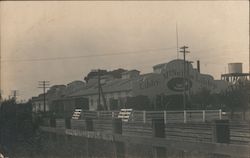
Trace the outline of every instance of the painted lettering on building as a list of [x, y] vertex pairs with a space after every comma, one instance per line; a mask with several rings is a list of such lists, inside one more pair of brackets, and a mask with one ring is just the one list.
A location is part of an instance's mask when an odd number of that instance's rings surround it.
[[157, 80], [155, 80], [151, 79], [153, 80], [146, 79], [146, 80], [140, 83], [139, 85], [140, 89], [145, 89], [158, 86], [159, 85], [159, 81]]
[[179, 91], [183, 91], [184, 89], [184, 85], [185, 85], [186, 88], [185, 89], [187, 90], [191, 88], [192, 87], [192, 83], [191, 80], [187, 79], [186, 79], [185, 83], [184, 83], [184, 79], [180, 77], [178, 77], [170, 79], [167, 83], [168, 88], [171, 90], [179, 92]]
[[[214, 88], [218, 87], [214, 84], [213, 80], [205, 76], [201, 76], [203, 75], [196, 73], [195, 75], [195, 72], [191, 71], [189, 71], [187, 75], [186, 73], [186, 78], [190, 80], [194, 80], [192, 81], [200, 84], [200, 85], [208, 87]], [[170, 70], [165, 70], [163, 74], [162, 74], [165, 79], [169, 79], [171, 80], [173, 78], [179, 78], [183, 77], [183, 71], [177, 69], [174, 69]]]

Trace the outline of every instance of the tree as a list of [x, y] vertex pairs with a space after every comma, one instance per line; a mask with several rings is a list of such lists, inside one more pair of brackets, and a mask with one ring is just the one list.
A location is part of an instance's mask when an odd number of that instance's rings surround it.
[[[88, 73], [86, 77], [84, 77], [84, 79], [87, 83], [91, 78], [95, 78], [96, 77], [97, 79], [98, 75], [98, 71], [92, 71]], [[107, 70], [99, 70], [100, 76], [107, 74]]]
[[[183, 100], [183, 94], [172, 94], [174, 95], [170, 95], [164, 96], [166, 95], [161, 96], [163, 97], [162, 103], [163, 105], [161, 107], [167, 110], [182, 110], [184, 109]], [[190, 107], [190, 105], [189, 100], [186, 100], [186, 108], [189, 109]], [[186, 97], [187, 99], [187, 96]]]
[[[25, 142], [30, 141], [33, 135], [34, 131], [34, 127], [32, 123], [32, 107], [30, 102], [26, 103], [17, 104], [15, 100], [16, 99], [10, 99], [2, 102], [0, 108], [0, 144], [2, 145], [13, 154], [22, 147], [23, 147], [23, 150], [19, 150], [23, 152], [25, 151], [24, 145], [25, 147]], [[11, 156], [14, 157], [13, 155]]]
[[243, 112], [243, 117], [245, 120], [245, 112], [248, 108], [249, 110], [249, 90], [244, 85], [238, 84], [239, 85], [234, 85], [230, 87], [226, 92], [225, 90], [223, 97], [223, 101], [226, 106], [231, 112], [231, 118], [233, 118], [234, 114], [234, 112], [239, 111]]
[[[117, 78], [122, 78], [122, 73], [127, 71], [127, 70], [120, 68], [118, 69], [116, 69], [112, 71], [103, 70], [99, 70], [100, 76], [107, 75], [109, 75], [113, 77], [114, 78], [119, 79]], [[84, 77], [84, 79], [87, 83], [89, 80], [89, 79], [93, 78], [97, 78], [98, 76], [98, 71], [92, 71], [88, 73], [86, 77]]]
[[118, 99], [110, 99], [110, 110], [118, 110], [119, 109], [118, 104]]
[[206, 109], [208, 106], [209, 105], [212, 103], [211, 98], [211, 92], [210, 90], [206, 88], [202, 88], [201, 90], [194, 94], [190, 96], [192, 104], [200, 105], [198, 107], [202, 109]]

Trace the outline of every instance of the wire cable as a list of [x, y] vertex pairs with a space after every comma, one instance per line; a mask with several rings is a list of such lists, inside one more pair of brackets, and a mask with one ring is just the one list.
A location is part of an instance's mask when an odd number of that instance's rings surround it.
[[[96, 54], [87, 55], [71, 56], [57, 57], [39, 58], [21, 59], [10, 59], [0, 60], [3, 62], [24, 62], [41, 61], [49, 61], [58, 60], [75, 59], [83, 58], [100, 57], [122, 55], [140, 54], [144, 54], [145, 52], [158, 53], [157, 51], [166, 50], [171, 50], [176, 48], [174, 47], [170, 47], [166, 48], [162, 48], [150, 49], [134, 51], [125, 51], [114, 53]], [[151, 52], [154, 51], [156, 52]]]

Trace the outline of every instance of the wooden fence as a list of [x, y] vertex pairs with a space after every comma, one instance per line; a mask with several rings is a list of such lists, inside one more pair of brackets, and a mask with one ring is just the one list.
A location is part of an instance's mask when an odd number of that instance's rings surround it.
[[[154, 137], [154, 133], [153, 120], [161, 120], [165, 122], [163, 126], [165, 135], [164, 134], [165, 139], [180, 141], [205, 142], [214, 142], [214, 129], [216, 126], [214, 120], [221, 120], [224, 116], [220, 110], [208, 111], [199, 110], [201, 111], [134, 111], [131, 116], [130, 120], [127, 122], [122, 122], [122, 136], [143, 137]], [[92, 125], [91, 131], [101, 132], [108, 134], [114, 134], [114, 121], [118, 117], [119, 111], [84, 111], [82, 116], [80, 120], [75, 120], [71, 119], [70, 124], [70, 129], [75, 130], [85, 131], [89, 131], [87, 126], [89, 118]], [[229, 144], [237, 144], [250, 146], [250, 122], [244, 121], [231, 121], [227, 124], [230, 132], [229, 137]], [[56, 128], [61, 129], [66, 129], [66, 124], [65, 119], [56, 119]], [[46, 126], [52, 121], [46, 120], [43, 126]]]
[[[143, 123], [148, 123], [152, 121], [152, 119], [164, 119], [165, 125], [166, 123], [185, 122], [183, 123], [192, 122], [207, 122], [209, 121], [223, 119], [223, 114], [221, 110], [186, 110], [182, 111], [133, 111], [131, 115], [129, 120], [130, 122]], [[100, 119], [104, 120], [114, 118], [118, 118], [119, 111], [83, 111], [81, 117], [81, 119], [88, 118], [96, 119]]]

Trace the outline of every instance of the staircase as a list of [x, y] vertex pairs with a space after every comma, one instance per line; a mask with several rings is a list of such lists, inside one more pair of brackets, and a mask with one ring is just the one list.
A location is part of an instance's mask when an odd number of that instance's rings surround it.
[[72, 119], [75, 120], [79, 120], [79, 119], [81, 116], [82, 109], [75, 109], [74, 114], [73, 112]]
[[119, 116], [117, 117], [122, 119], [122, 121], [127, 122], [128, 122], [131, 115], [133, 111], [132, 109], [121, 109], [118, 115]]

